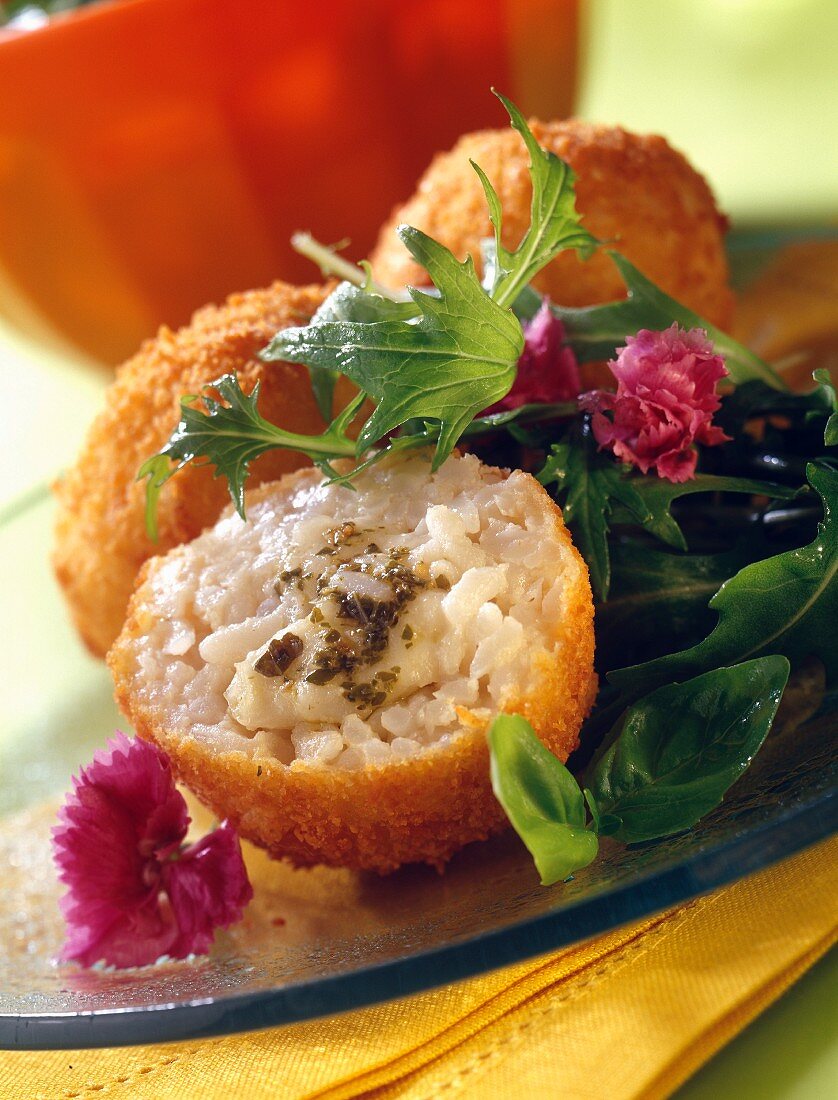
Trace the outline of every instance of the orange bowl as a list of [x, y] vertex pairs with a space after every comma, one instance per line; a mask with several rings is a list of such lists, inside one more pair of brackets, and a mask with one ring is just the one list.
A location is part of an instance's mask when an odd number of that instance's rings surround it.
[[116, 363], [162, 323], [182, 324], [194, 308], [239, 289], [266, 284], [276, 277], [309, 280], [313, 269], [289, 248], [292, 231], [306, 228], [328, 242], [351, 236], [353, 255], [363, 257], [393, 203], [407, 196], [431, 155], [467, 129], [504, 124], [504, 115], [488, 90], [493, 83], [519, 99], [525, 111], [550, 115], [567, 114], [571, 104], [576, 35], [576, 0], [425, 0], [420, 5], [368, 0], [363, 3], [239, 0], [231, 5], [202, 0], [130, 0], [93, 5], [27, 33], [0, 32], [0, 265], [1, 281], [65, 337], [99, 359]]

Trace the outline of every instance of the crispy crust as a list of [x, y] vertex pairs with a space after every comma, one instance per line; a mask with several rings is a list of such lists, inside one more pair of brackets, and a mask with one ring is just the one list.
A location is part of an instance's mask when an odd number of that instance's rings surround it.
[[[151, 543], [144, 528], [144, 486], [135, 480], [141, 463], [162, 447], [180, 418], [179, 400], [227, 372], [237, 372], [245, 392], [261, 382], [260, 411], [271, 421], [306, 434], [323, 430], [305, 368], [285, 363], [264, 363], [256, 357], [277, 330], [306, 322], [322, 301], [328, 288], [317, 286], [295, 287], [277, 281], [269, 288], [231, 296], [222, 307], [208, 306], [197, 312], [189, 325], [176, 333], [165, 327], [122, 367], [107, 394], [105, 407], [93, 424], [77, 461], [56, 486], [58, 509], [53, 565], [79, 632], [92, 654], [103, 656], [119, 632], [137, 573], [145, 559], [191, 538], [216, 519], [229, 499], [224, 480], [214, 479], [210, 468], [187, 467], [166, 486], [159, 503], [159, 543]], [[309, 462], [299, 454], [276, 450], [255, 461], [249, 485], [272, 480]], [[338, 398], [345, 400], [351, 391], [343, 379]]]
[[[136, 672], [127, 643], [144, 633], [141, 623], [148, 618], [146, 581], [156, 562], [151, 561], [143, 568], [122, 634], [108, 657], [119, 705], [141, 736], [156, 743], [170, 755], [177, 776], [220, 817], [227, 817], [246, 838], [301, 867], [319, 863], [388, 873], [405, 862], [426, 862], [440, 867], [462, 846], [505, 829], [506, 819], [491, 790], [485, 722], [462, 710], [463, 733], [447, 745], [431, 748], [413, 758], [357, 771], [296, 763], [292, 766], [240, 752], [215, 753], [205, 744], [166, 729], [157, 717], [139, 704], [131, 686]], [[586, 566], [572, 543], [556, 505], [534, 480], [532, 486], [552, 515], [556, 535], [567, 552], [566, 614], [556, 625], [555, 637], [562, 642], [562, 661], [543, 661], [535, 691], [505, 702], [505, 709], [524, 714], [532, 723], [542, 742], [563, 761], [578, 743], [579, 728], [595, 697], [593, 604]], [[291, 494], [299, 477], [290, 474], [281, 484]]]
[[[587, 228], [602, 241], [609, 241], [663, 289], [721, 328], [730, 325], [733, 305], [723, 244], [726, 221], [719, 212], [707, 183], [663, 138], [572, 120], [546, 123], [531, 119], [530, 126], [538, 143], [569, 162], [577, 176], [577, 204]], [[393, 287], [426, 282], [423, 270], [414, 263], [393, 231], [402, 222], [418, 227], [448, 246], [460, 259], [469, 253], [479, 262], [481, 239], [492, 233], [485, 198], [469, 159], [482, 166], [495, 186], [503, 208], [505, 246], [516, 246], [529, 223], [530, 189], [527, 152], [518, 134], [509, 129], [476, 132], [462, 137], [451, 151], [437, 155], [419, 182], [416, 192], [406, 203], [396, 208], [381, 232], [371, 260], [376, 278]], [[568, 252], [558, 257], [534, 280], [537, 287], [565, 306], [583, 306], [625, 297], [624, 286], [613, 263], [602, 251], [584, 263]]]

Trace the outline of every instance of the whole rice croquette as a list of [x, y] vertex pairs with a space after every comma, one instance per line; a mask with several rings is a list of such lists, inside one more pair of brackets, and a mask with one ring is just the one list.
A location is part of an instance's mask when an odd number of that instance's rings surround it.
[[[140, 465], [163, 446], [180, 418], [180, 397], [200, 393], [203, 386], [228, 372], [236, 372], [246, 393], [261, 382], [260, 410], [268, 419], [306, 434], [322, 431], [324, 423], [316, 407], [306, 368], [282, 363], [264, 363], [256, 357], [279, 329], [308, 322], [330, 288], [318, 286], [296, 287], [277, 281], [269, 288], [231, 296], [222, 307], [208, 306], [196, 313], [190, 325], [176, 332], [165, 327], [122, 367], [106, 395], [105, 406], [92, 425], [77, 462], [56, 484], [58, 503], [54, 567], [80, 635], [94, 655], [103, 656], [119, 632], [139, 568], [147, 558], [193, 537], [216, 519], [229, 498], [224, 480], [214, 478], [212, 468], [189, 465], [168, 485], [159, 502], [159, 540], [155, 545], [146, 534], [144, 519], [145, 484], [136, 481]], [[277, 449], [255, 461], [249, 483], [253, 486], [309, 463], [301, 454]], [[344, 378], [338, 386], [338, 399], [344, 403], [354, 390]]]
[[140, 735], [157, 742], [170, 756], [177, 775], [220, 816], [228, 818], [244, 836], [299, 865], [321, 863], [385, 872], [412, 860], [441, 865], [461, 846], [504, 828], [507, 819], [491, 791], [485, 730], [494, 714], [503, 710], [526, 715], [544, 743], [563, 761], [573, 749], [595, 693], [593, 609], [587, 569], [570, 539], [557, 506], [530, 475], [487, 467], [473, 455], [453, 456], [432, 475], [428, 455], [406, 459], [389, 459], [358, 476], [353, 488], [324, 484], [318, 472], [303, 470], [249, 493], [245, 523], [229, 508], [214, 528], [145, 566], [124, 629], [108, 657], [120, 704]]
[[[575, 172], [577, 204], [584, 226], [604, 243], [612, 245], [668, 293], [719, 327], [726, 328], [732, 321], [733, 302], [724, 247], [725, 221], [704, 178], [661, 137], [631, 133], [626, 130], [573, 120], [546, 122], [529, 120], [533, 135], [541, 146], [568, 162]], [[529, 224], [531, 191], [527, 152], [519, 133], [506, 128], [465, 134], [450, 151], [437, 154], [422, 177], [412, 197], [393, 211], [370, 258], [375, 277], [386, 286], [422, 285], [428, 281], [394, 233], [401, 222], [419, 228], [450, 248], [460, 260], [468, 254], [480, 265], [480, 242], [492, 233], [485, 196], [470, 160], [480, 165], [496, 188], [503, 212], [503, 244], [516, 247]], [[625, 287], [612, 260], [601, 250], [584, 263], [568, 251], [554, 259], [533, 281], [536, 288], [564, 306], [586, 306], [625, 297]]]

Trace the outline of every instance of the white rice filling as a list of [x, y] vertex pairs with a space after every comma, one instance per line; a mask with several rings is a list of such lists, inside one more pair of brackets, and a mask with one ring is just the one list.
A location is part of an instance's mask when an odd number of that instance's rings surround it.
[[151, 570], [141, 624], [145, 632], [128, 643], [137, 664], [133, 692], [169, 729], [211, 744], [219, 751], [242, 749], [255, 756], [349, 768], [409, 758], [430, 746], [444, 744], [463, 730], [458, 707], [482, 719], [503, 709], [505, 701], [535, 690], [539, 656], [561, 660], [554, 624], [561, 616], [565, 571], [580, 568], [555, 535], [554, 512], [528, 474], [490, 469], [470, 455], [452, 457], [433, 475], [426, 454], [378, 465], [358, 478], [354, 488], [323, 485], [316, 471], [299, 481], [293, 497], [260, 494], [249, 504], [247, 523], [233, 513]]

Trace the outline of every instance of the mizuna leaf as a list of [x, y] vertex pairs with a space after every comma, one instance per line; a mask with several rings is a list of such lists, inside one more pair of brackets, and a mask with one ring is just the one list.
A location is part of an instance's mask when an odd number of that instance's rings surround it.
[[608, 547], [609, 516], [615, 503], [620, 502], [637, 523], [644, 523], [652, 517], [645, 503], [619, 465], [611, 458], [597, 451], [589, 426], [585, 423], [580, 430], [571, 432], [565, 442], [554, 444], [538, 479], [545, 486], [556, 485], [555, 495], [562, 504], [565, 521], [572, 531], [576, 545], [588, 565], [595, 594], [600, 601], [607, 599], [610, 583], [610, 561]]
[[[148, 478], [146, 489], [146, 526], [150, 536], [156, 538], [156, 510], [159, 494], [164, 484], [186, 464], [200, 458], [216, 468], [214, 476], [227, 478], [231, 497], [240, 515], [244, 518], [244, 488], [250, 463], [261, 454], [280, 446], [306, 454], [316, 462], [355, 455], [355, 443], [346, 436], [346, 431], [364, 398], [360, 394], [320, 436], [307, 436], [284, 431], [263, 418], [257, 411], [259, 388], [258, 382], [249, 395], [243, 392], [235, 375], [226, 375], [204, 387], [204, 396], [187, 395], [181, 401], [181, 420], [161, 451], [146, 461], [139, 471], [138, 478]], [[193, 404], [199, 400], [203, 401], [206, 413]]]
[[[670, 511], [672, 503], [680, 497], [705, 492], [725, 492], [763, 495], [776, 499], [790, 499], [796, 495], [797, 489], [769, 482], [740, 478], [700, 474], [690, 480], [680, 483], [674, 483], [660, 477], [640, 476], [629, 477], [629, 482], [643, 502], [649, 514], [649, 518], [643, 522], [644, 529], [666, 544], [676, 549], [687, 550], [687, 544], [682, 531]], [[621, 515], [615, 510], [612, 522], [634, 522], [633, 515], [625, 510]]]
[[[375, 321], [413, 318], [419, 313], [413, 301], [397, 301], [348, 282], [343, 282], [328, 296], [313, 316], [309, 324], [316, 325], [336, 321], [370, 323]], [[340, 371], [310, 367], [309, 371], [314, 395], [322, 416], [327, 422], [332, 418], [334, 390]], [[259, 356], [266, 361], [272, 361], [282, 357], [274, 352], [275, 340]]]
[[460, 264], [448, 249], [416, 229], [402, 225], [397, 232], [415, 259], [428, 271], [439, 293], [434, 295], [412, 289], [410, 293], [420, 315], [417, 321], [391, 317], [370, 322], [335, 320], [280, 331], [264, 355], [288, 361], [304, 363], [315, 369], [337, 370], [356, 382], [378, 405], [360, 432], [357, 448], [358, 455], [390, 432], [414, 419], [432, 421], [440, 425], [433, 468], [442, 463], [475, 415], [507, 394], [514, 380], [517, 362], [523, 347], [523, 333], [515, 315], [495, 303], [481, 287], [470, 259]]
[[472, 165], [482, 183], [495, 233], [495, 246], [491, 260], [492, 283], [488, 290], [500, 305], [511, 306], [534, 276], [561, 251], [573, 249], [584, 259], [590, 257], [599, 242], [583, 227], [575, 206], [574, 173], [568, 164], [539, 145], [518, 108], [504, 96], [495, 92], [509, 114], [512, 126], [523, 138], [530, 157], [530, 174], [532, 189], [530, 224], [522, 240], [513, 252], [502, 246], [502, 209], [497, 193], [484, 171], [472, 161]]

